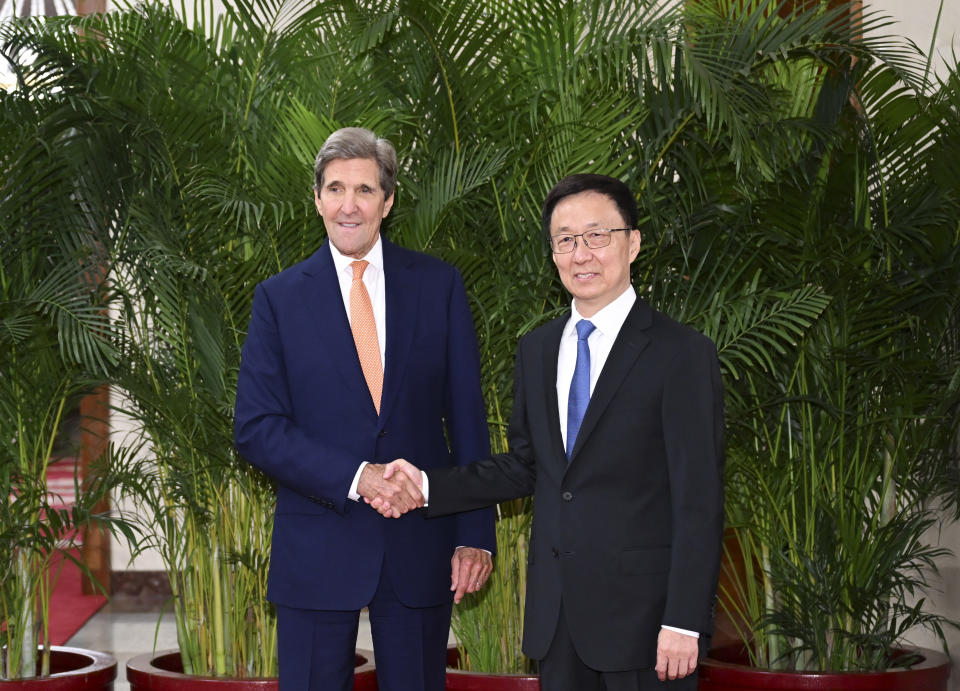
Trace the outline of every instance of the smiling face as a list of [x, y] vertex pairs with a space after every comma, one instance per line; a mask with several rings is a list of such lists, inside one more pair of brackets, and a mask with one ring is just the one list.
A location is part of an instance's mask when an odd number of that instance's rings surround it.
[[[581, 238], [577, 238], [576, 249], [572, 252], [552, 255], [562, 282], [573, 297], [577, 311], [587, 319], [620, 296], [630, 284], [630, 265], [639, 252], [641, 241], [639, 231], [615, 232], [611, 234], [609, 245], [598, 249], [587, 248]], [[550, 221], [550, 235], [579, 234], [595, 228], [621, 228], [628, 225], [611, 198], [598, 192], [587, 191], [562, 198], [555, 206]]]
[[327, 164], [323, 173], [323, 183], [321, 189], [315, 192], [316, 207], [324, 222], [330, 241], [341, 253], [354, 259], [362, 259], [376, 243], [382, 219], [388, 215], [394, 200], [393, 194], [386, 198], [379, 182], [380, 176], [379, 166], [375, 159], [355, 158], [351, 159], [334, 159]]

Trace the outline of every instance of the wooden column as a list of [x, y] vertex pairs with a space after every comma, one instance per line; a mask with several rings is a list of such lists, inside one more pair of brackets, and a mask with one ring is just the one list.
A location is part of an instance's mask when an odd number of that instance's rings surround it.
[[[103, 385], [80, 401], [81, 433], [80, 472], [81, 482], [89, 476], [90, 465], [104, 453], [109, 441], [109, 386]], [[81, 550], [81, 558], [100, 587], [96, 589], [88, 579], [83, 579], [83, 594], [91, 594], [95, 592], [111, 593], [110, 535], [96, 528], [88, 528], [83, 529], [83, 544]], [[76, 15], [84, 15], [106, 11], [106, 0], [75, 0]], [[95, 507], [96, 512], [107, 512], [111, 509], [109, 496]]]
[[84, 15], [99, 12], [106, 12], [106, 0], [76, 0], [76, 15]]
[[[90, 476], [90, 465], [106, 451], [109, 441], [109, 386], [103, 385], [83, 398], [80, 403], [81, 431], [80, 470], [81, 476], [84, 480]], [[100, 587], [95, 589], [88, 579], [83, 580], [83, 593], [88, 594], [98, 592], [110, 594], [111, 571], [110, 556], [110, 533], [96, 527], [86, 527], [83, 531], [83, 542], [81, 550], [81, 558]], [[111, 511], [110, 499], [107, 497], [94, 507], [98, 513]]]

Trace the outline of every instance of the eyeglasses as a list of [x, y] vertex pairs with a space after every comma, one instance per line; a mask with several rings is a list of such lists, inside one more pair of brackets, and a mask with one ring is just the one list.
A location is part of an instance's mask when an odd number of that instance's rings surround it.
[[621, 231], [630, 231], [632, 228], [615, 228], [611, 229], [597, 228], [580, 234], [559, 234], [550, 237], [550, 243], [553, 254], [563, 254], [573, 252], [577, 245], [577, 238], [581, 238], [585, 247], [589, 249], [598, 249], [609, 245], [611, 241], [611, 233]]

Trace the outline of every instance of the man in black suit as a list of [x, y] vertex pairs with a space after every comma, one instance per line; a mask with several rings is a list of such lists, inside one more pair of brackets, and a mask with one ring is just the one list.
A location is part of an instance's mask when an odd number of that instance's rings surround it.
[[[474, 464], [420, 473], [429, 517], [458, 512], [533, 493], [535, 500], [530, 545], [524, 638], [524, 653], [539, 660], [543, 690], [696, 689], [698, 652], [711, 632], [723, 526], [723, 395], [716, 348], [708, 338], [652, 309], [631, 287], [630, 266], [640, 250], [636, 201], [621, 181], [600, 175], [573, 175], [559, 182], [546, 197], [541, 220], [562, 282], [573, 297], [570, 313], [537, 329], [520, 340], [516, 356], [514, 402], [509, 434], [510, 452]], [[486, 578], [488, 566], [463, 562], [453, 576], [456, 601]], [[417, 479], [414, 466], [398, 459], [386, 474], [401, 470]], [[375, 508], [388, 510], [388, 502], [374, 499]]]

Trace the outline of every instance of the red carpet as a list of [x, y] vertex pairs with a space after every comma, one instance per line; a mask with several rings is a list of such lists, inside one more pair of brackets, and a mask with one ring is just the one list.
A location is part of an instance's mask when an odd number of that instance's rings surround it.
[[[75, 563], [57, 554], [51, 567], [52, 573], [57, 579], [51, 596], [50, 607], [50, 639], [52, 645], [63, 645], [106, 601], [106, 597], [99, 595], [84, 595], [82, 591], [82, 573]], [[77, 460], [73, 458], [64, 458], [50, 465], [48, 469], [47, 484], [48, 490], [52, 496], [50, 502], [53, 507], [60, 508], [71, 506], [74, 501], [74, 474]], [[82, 541], [80, 533], [75, 533], [74, 545], [80, 545]], [[79, 551], [77, 547], [72, 547], [70, 551], [74, 557], [78, 557]]]
[[[82, 591], [81, 570], [71, 561], [58, 555], [52, 568], [55, 572], [62, 566], [50, 600], [50, 639], [52, 645], [63, 645], [75, 634], [90, 617], [106, 603], [106, 598], [101, 595], [84, 595]], [[73, 556], [77, 556], [78, 550], [72, 549]]]

